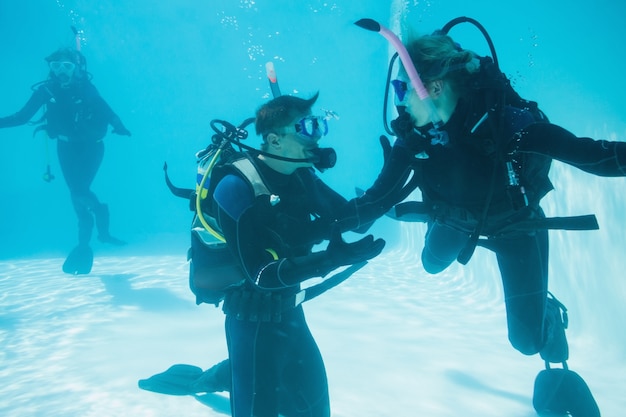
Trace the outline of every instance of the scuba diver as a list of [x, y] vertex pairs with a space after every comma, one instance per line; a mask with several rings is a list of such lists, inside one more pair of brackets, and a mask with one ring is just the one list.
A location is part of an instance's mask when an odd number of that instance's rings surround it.
[[[226, 333], [232, 379], [231, 396], [231, 410], [234, 417], [262, 416], [267, 417], [329, 417], [330, 413], [327, 379], [322, 357], [307, 325], [301, 303], [306, 297], [300, 287], [301, 282], [314, 277], [325, 277], [338, 267], [359, 264], [377, 256], [383, 249], [385, 242], [370, 235], [351, 243], [345, 243], [338, 228], [323, 238], [315, 227], [316, 221], [335, 218], [337, 208], [345, 204], [346, 200], [322, 182], [313, 169], [315, 156], [319, 149], [318, 141], [329, 132], [325, 116], [313, 116], [310, 109], [317, 99], [317, 94], [308, 100], [283, 94], [259, 107], [255, 118], [256, 133], [262, 137], [261, 153], [236, 154], [235, 159], [214, 168], [211, 178], [207, 212], [213, 213], [231, 254], [237, 259], [244, 278], [242, 283], [226, 291], [222, 308], [226, 316]], [[191, 243], [192, 269], [203, 268], [206, 260]], [[325, 239], [329, 242], [325, 250], [312, 253], [312, 247]]]
[[[585, 382], [567, 367], [569, 349], [565, 334], [567, 323], [566, 309], [548, 290], [548, 229], [590, 230], [598, 228], [594, 215], [568, 218], [546, 218], [539, 202], [553, 187], [548, 177], [551, 160], [558, 160], [598, 176], [614, 177], [626, 175], [626, 143], [577, 137], [562, 127], [550, 123], [534, 102], [521, 99], [499, 69], [493, 45], [481, 25], [467, 17], [449, 22], [441, 31], [407, 40], [405, 47], [383, 27], [368, 18], [356, 23], [360, 27], [380, 33], [395, 46], [402, 63], [397, 79], [390, 82], [396, 93], [397, 118], [390, 123], [397, 139], [389, 153], [385, 166], [374, 187], [366, 192], [374, 198], [407, 172], [414, 172], [423, 201], [399, 203], [390, 214], [400, 220], [427, 221], [427, 229], [421, 259], [424, 269], [431, 274], [441, 273], [455, 261], [466, 265], [477, 245], [495, 253], [503, 285], [509, 341], [514, 348], [525, 355], [539, 354], [547, 367], [536, 378], [533, 405], [538, 412], [570, 413], [574, 416], [599, 416], [599, 409]], [[484, 33], [491, 47], [492, 57], [480, 57], [472, 51], [463, 49], [447, 33], [455, 24], [468, 21], [476, 24]], [[562, 364], [562, 368], [552, 368], [550, 364]]]
[[[137, 382], [143, 390], [172, 395], [193, 395], [197, 393], [230, 391], [234, 416], [274, 416], [329, 416], [328, 392], [324, 366], [314, 341], [306, 325], [301, 304], [316, 297], [344, 281], [384, 249], [384, 241], [368, 236], [356, 242], [344, 243], [340, 233], [351, 230], [364, 234], [374, 221], [408, 196], [413, 187], [402, 178], [374, 200], [365, 195], [348, 201], [321, 181], [312, 168], [322, 172], [335, 166], [336, 154], [333, 148], [319, 147], [317, 142], [328, 133], [328, 120], [339, 117], [329, 110], [324, 116], [311, 116], [311, 108], [318, 98], [317, 94], [308, 99], [281, 95], [272, 63], [267, 63], [268, 77], [274, 99], [261, 106], [256, 115], [237, 126], [222, 120], [211, 120], [211, 126], [215, 132], [208, 147], [198, 152], [198, 170], [195, 190], [176, 187], [170, 180], [164, 165], [166, 184], [175, 196], [189, 200], [189, 207], [195, 214], [191, 229], [190, 268], [189, 284], [198, 304], [205, 303], [217, 306], [223, 301], [222, 309], [226, 314], [229, 357], [206, 370], [194, 365], [176, 364], [163, 372]], [[246, 127], [254, 122], [263, 142], [259, 150], [243, 144], [248, 135]], [[300, 282], [315, 277], [325, 277], [322, 282], [300, 290]], [[327, 250], [311, 253], [312, 246], [328, 241]], [[329, 276], [330, 271], [345, 265], [352, 265]], [[390, 146], [387, 140], [380, 140], [384, 151]]]
[[[112, 133], [127, 136], [132, 135], [120, 119], [100, 95], [90, 80], [92, 75], [86, 71], [86, 59], [80, 51], [69, 48], [62, 48], [45, 58], [50, 70], [48, 79], [33, 86], [33, 94], [21, 110], [11, 116], [0, 118], [0, 129], [27, 124], [40, 108], [46, 107], [42, 119], [33, 123], [39, 124], [35, 131], [44, 130], [51, 139], [56, 139], [58, 158], [65, 181], [69, 189], [72, 203], [78, 219], [78, 244], [70, 254], [63, 265], [64, 272], [72, 274], [87, 274], [91, 271], [93, 256], [90, 244], [94, 222], [98, 233], [98, 241], [115, 245], [124, 245], [123, 241], [112, 236], [109, 231], [109, 210], [107, 205], [101, 202], [90, 188], [102, 161], [104, 153], [103, 139], [107, 132], [108, 124], [113, 126]], [[48, 181], [52, 179], [48, 171]]]

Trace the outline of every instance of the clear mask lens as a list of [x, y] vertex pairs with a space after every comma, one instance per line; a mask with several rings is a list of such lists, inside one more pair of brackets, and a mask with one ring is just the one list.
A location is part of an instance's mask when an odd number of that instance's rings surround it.
[[327, 118], [322, 116], [308, 116], [301, 119], [295, 124], [296, 133], [310, 139], [319, 139], [324, 136], [328, 134], [328, 125]]
[[391, 84], [394, 89], [396, 97], [397, 104], [402, 103], [406, 100], [408, 92], [409, 84], [405, 81], [400, 79], [396, 79], [392, 81], [391, 80]]
[[76, 65], [72, 62], [68, 61], [53, 61], [49, 63], [49, 65], [51, 70], [56, 73], [60, 72], [64, 72], [68, 73], [74, 70]]

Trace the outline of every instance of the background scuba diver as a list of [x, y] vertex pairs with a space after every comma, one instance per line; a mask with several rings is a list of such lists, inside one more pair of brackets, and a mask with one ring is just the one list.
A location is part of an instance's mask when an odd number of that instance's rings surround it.
[[[262, 155], [250, 153], [245, 157], [250, 161], [271, 193], [256, 196], [249, 179], [230, 163], [214, 168], [211, 182], [216, 184], [213, 194], [216, 216], [229, 248], [248, 276], [243, 285], [227, 291], [223, 306], [226, 317], [226, 332], [232, 378], [231, 410], [234, 417], [318, 416], [325, 417], [330, 415], [327, 381], [323, 361], [318, 348], [308, 328], [301, 305], [296, 301], [301, 282], [310, 278], [324, 276], [337, 267], [363, 262], [379, 254], [385, 242], [370, 235], [353, 243], [344, 242], [338, 229], [334, 231], [326, 250], [312, 253], [313, 245], [321, 242], [320, 233], [315, 226], [317, 221], [336, 218], [336, 209], [345, 205], [346, 200], [323, 183], [314, 173], [312, 159], [320, 138], [327, 133], [326, 122], [322, 117], [311, 117], [311, 107], [317, 99], [316, 95], [307, 100], [290, 96], [280, 96], [261, 106], [256, 115], [256, 132], [263, 136]], [[195, 267], [202, 267], [203, 257], [196, 257], [192, 245], [192, 261]], [[292, 158], [288, 161], [277, 158]]]
[[113, 126], [112, 133], [128, 136], [132, 135], [118, 117], [99, 94], [94, 85], [90, 82], [91, 76], [86, 70], [86, 59], [78, 50], [67, 48], [56, 51], [46, 58], [50, 71], [48, 79], [33, 86], [33, 94], [21, 110], [11, 116], [0, 118], [0, 128], [12, 127], [28, 123], [40, 108], [45, 106], [45, 112], [41, 120], [34, 123], [43, 123], [34, 131], [45, 130], [49, 137], [57, 140], [57, 151], [63, 175], [70, 192], [72, 203], [78, 218], [78, 245], [71, 253], [63, 267], [65, 272], [74, 274], [91, 272], [92, 254], [89, 244], [95, 220], [99, 241], [120, 246], [125, 243], [109, 234], [109, 213], [108, 206], [100, 202], [90, 187], [101, 164], [104, 153], [104, 145], [103, 140], [109, 124]]
[[[417, 205], [409, 202], [396, 205], [395, 214], [402, 221], [402, 215], [427, 217], [428, 226], [421, 258], [424, 270], [435, 275], [456, 261], [468, 263], [476, 244], [495, 252], [502, 279], [507, 317], [508, 337], [514, 348], [526, 355], [539, 353], [548, 369], [551, 363], [562, 363], [566, 372], [569, 352], [564, 330], [568, 323], [564, 307], [548, 293], [548, 228], [579, 229], [597, 228], [597, 224], [579, 224], [580, 218], [570, 218], [561, 223], [546, 218], [538, 202], [553, 188], [547, 175], [552, 158], [599, 176], [626, 176], [626, 143], [579, 138], [559, 126], [549, 123], [533, 102], [522, 101], [502, 79], [480, 79], [494, 69], [494, 62], [460, 48], [445, 31], [408, 41], [406, 48], [443, 124], [438, 130], [434, 128], [429, 108], [407, 81], [406, 70], [402, 67], [399, 79], [391, 82], [396, 90], [399, 117], [391, 123], [398, 138], [390, 151], [383, 171], [368, 193], [374, 197], [408, 171], [414, 172], [423, 201]], [[536, 381], [533, 404], [538, 411], [570, 412], [577, 416], [598, 416], [599, 410], [584, 381], [574, 373], [567, 374], [570, 381], [578, 381], [568, 393], [563, 382], [564, 372], [540, 372]], [[506, 105], [505, 94], [513, 93], [523, 106]], [[426, 208], [425, 213], [411, 212], [414, 207]], [[495, 64], [496, 74], [504, 78]]]

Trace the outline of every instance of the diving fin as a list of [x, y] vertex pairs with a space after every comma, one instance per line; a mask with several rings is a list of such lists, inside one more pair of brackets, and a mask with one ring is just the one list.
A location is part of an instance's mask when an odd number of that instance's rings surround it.
[[74, 275], [85, 274], [89, 274], [91, 271], [93, 263], [93, 252], [89, 245], [78, 245], [70, 252], [63, 265], [63, 272]]
[[533, 401], [533, 405], [537, 413], [541, 416], [550, 416], [559, 415], [575, 417], [600, 417], [600, 412], [597, 404], [586, 382], [576, 373], [570, 370], [563, 368], [549, 368], [542, 371], [537, 375], [534, 386]]
[[209, 393], [226, 391], [230, 391], [231, 379], [230, 361], [226, 359], [214, 365], [205, 371], [196, 366], [184, 364], [175, 364], [165, 371], [147, 378], [138, 381], [139, 388], [157, 393], [182, 396], [183, 395], [195, 395], [201, 393]]
[[138, 385], [141, 389], [158, 393], [178, 396], [195, 394], [196, 392], [192, 387], [194, 383], [202, 376], [203, 370], [199, 367], [191, 365], [181, 364], [175, 364], [165, 371], [161, 373], [152, 376], [146, 379], [139, 380]]

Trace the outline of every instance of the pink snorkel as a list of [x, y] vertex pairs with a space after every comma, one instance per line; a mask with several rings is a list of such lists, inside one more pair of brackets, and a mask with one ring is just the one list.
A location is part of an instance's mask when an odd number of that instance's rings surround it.
[[356, 25], [369, 31], [377, 32], [387, 39], [393, 46], [396, 49], [413, 87], [421, 100], [429, 108], [429, 116], [434, 128], [430, 133], [436, 137], [432, 139], [432, 144], [440, 144], [445, 145], [448, 141], [447, 132], [439, 130], [444, 125], [437, 111], [436, 107], [422, 81], [412, 61], [406, 48], [398, 37], [387, 28], [381, 25], [373, 19], [366, 18], [355, 22]]
[[281, 96], [281, 92], [278, 85], [276, 73], [274, 67], [273, 62], [266, 62], [266, 72], [272, 94], [274, 98]]
[[75, 26], [71, 26], [71, 28], [75, 36], [75, 42], [76, 50], [80, 52], [81, 50], [81, 44], [80, 33], [76, 28]]

